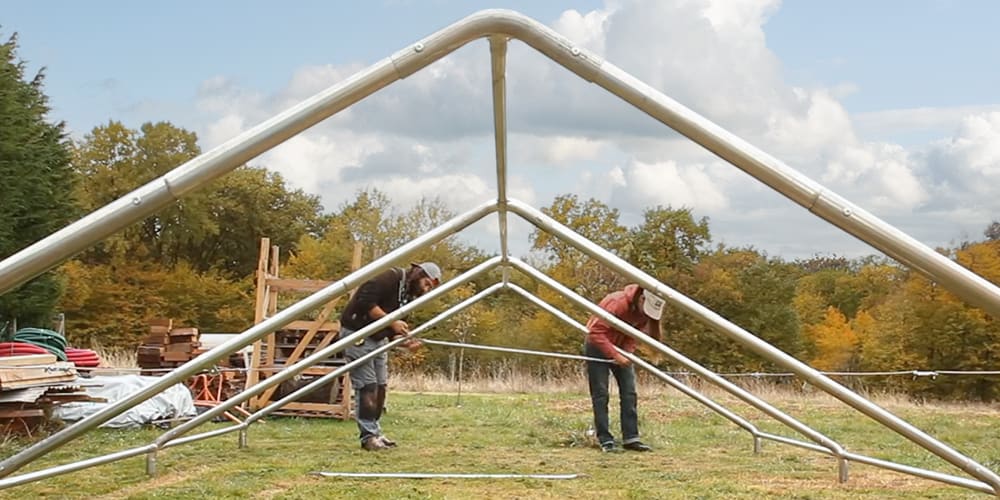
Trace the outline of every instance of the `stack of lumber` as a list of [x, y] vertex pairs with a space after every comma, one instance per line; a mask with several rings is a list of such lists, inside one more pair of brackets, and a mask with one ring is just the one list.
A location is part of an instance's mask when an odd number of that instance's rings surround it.
[[56, 361], [56, 356], [51, 354], [31, 354], [0, 357], [0, 391], [51, 385], [63, 385], [76, 379], [77, 373], [74, 364], [70, 362]]
[[144, 375], [156, 375], [162, 373], [161, 369], [170, 369], [175, 368], [189, 361], [202, 352], [200, 351], [199, 332], [197, 328], [187, 327], [174, 327], [171, 319], [158, 319], [150, 321], [150, 331], [138, 350], [138, 363], [141, 368], [148, 370]]
[[55, 355], [47, 353], [7, 356], [0, 357], [0, 429], [3, 433], [18, 432], [30, 434], [32, 430], [48, 420], [52, 408], [59, 404], [75, 401], [93, 401], [79, 383], [73, 362], [58, 361]]

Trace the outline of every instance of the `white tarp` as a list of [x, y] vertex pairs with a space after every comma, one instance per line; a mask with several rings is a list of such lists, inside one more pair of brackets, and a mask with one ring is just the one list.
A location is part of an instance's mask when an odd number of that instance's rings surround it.
[[[88, 384], [87, 391], [89, 395], [106, 399], [108, 402], [75, 402], [57, 406], [54, 411], [54, 416], [65, 421], [75, 421], [86, 417], [102, 409], [108, 405], [123, 399], [161, 379], [157, 377], [134, 375], [96, 376], [86, 379]], [[123, 428], [145, 425], [157, 420], [194, 416], [196, 411], [190, 390], [184, 384], [176, 384], [108, 421], [100, 427]], [[100, 384], [100, 387], [89, 387], [90, 384]]]

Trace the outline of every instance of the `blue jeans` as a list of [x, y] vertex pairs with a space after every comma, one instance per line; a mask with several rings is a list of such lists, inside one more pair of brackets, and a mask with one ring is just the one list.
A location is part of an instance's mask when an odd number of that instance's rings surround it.
[[[592, 402], [595, 429], [599, 443], [614, 443], [614, 435], [610, 432], [608, 407], [609, 399], [609, 375], [613, 374], [618, 386], [620, 397], [620, 422], [623, 439], [623, 444], [631, 443], [640, 441], [638, 426], [637, 397], [634, 368], [631, 364], [625, 367], [609, 363], [587, 361], [587, 372], [590, 394]], [[597, 358], [607, 358], [601, 350], [589, 343], [585, 343], [584, 350], [586, 356]]]
[[[383, 409], [388, 372], [387, 367], [387, 352], [383, 352], [350, 370], [351, 383], [355, 391], [356, 413], [356, 419], [359, 430], [359, 436], [362, 443], [369, 438], [382, 435], [382, 431], [379, 420]], [[345, 351], [345, 356], [349, 362], [357, 359], [379, 348], [387, 343], [387, 339], [373, 340], [368, 336], [361, 345], [351, 345]], [[340, 334], [343, 338], [355, 332], [343, 327]]]

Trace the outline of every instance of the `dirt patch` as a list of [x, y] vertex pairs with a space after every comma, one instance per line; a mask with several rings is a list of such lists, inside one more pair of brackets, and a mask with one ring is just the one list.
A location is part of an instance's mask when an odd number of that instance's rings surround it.
[[205, 475], [211, 471], [212, 467], [207, 465], [203, 465], [181, 471], [171, 472], [133, 485], [110, 494], [98, 497], [105, 500], [111, 500], [124, 499], [136, 494], [147, 491], [155, 490], [193, 479]]
[[269, 499], [274, 498], [279, 495], [286, 492], [294, 487], [295, 483], [288, 483], [277, 481], [273, 486], [254, 495], [253, 498], [262, 499]]
[[846, 483], [839, 483], [836, 476], [836, 470], [831, 470], [829, 477], [820, 477], [808, 478], [777, 474], [764, 474], [744, 475], [743, 479], [749, 484], [758, 486], [771, 495], [793, 495], [804, 490], [812, 492], [837, 490], [844, 491], [855, 491], [861, 494], [866, 491], [887, 489], [898, 492], [923, 492], [932, 487], [940, 486], [939, 483], [887, 470], [875, 468], [863, 470], [852, 470]]

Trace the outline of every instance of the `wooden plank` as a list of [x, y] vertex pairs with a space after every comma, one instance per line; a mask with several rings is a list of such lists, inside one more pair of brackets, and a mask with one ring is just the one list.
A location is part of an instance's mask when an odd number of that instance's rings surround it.
[[[292, 416], [302, 418], [334, 418], [343, 420], [347, 420], [351, 416], [349, 408], [343, 405], [335, 404], [325, 405], [328, 408], [304, 409], [295, 409], [287, 408], [288, 405], [274, 412], [273, 415], [280, 416]], [[297, 403], [288, 403], [291, 405]], [[307, 403], [299, 403], [302, 404], [309, 404]]]
[[48, 377], [11, 381], [0, 381], [0, 389], [5, 391], [17, 389], [50, 385], [59, 385], [76, 380], [76, 374], [65, 374], [61, 375], [56, 375]]
[[339, 404], [323, 403], [290, 402], [283, 406], [282, 409], [303, 411], [326, 412], [340, 411], [343, 405]]
[[[305, 369], [300, 373], [304, 375], [321, 376], [328, 374], [340, 367], [318, 366], [314, 366]], [[262, 367], [261, 370], [264, 373], [271, 373], [271, 374], [282, 371], [285, 367], [283, 366], [274, 366], [272, 367]]]
[[[280, 248], [276, 245], [272, 245], [269, 260], [269, 274], [276, 277], [280, 274]], [[268, 303], [267, 316], [272, 317], [277, 313], [278, 290], [269, 287], [268, 292]], [[274, 356], [276, 340], [275, 332], [267, 335], [268, 348], [266, 362], [265, 364], [269, 366], [274, 364]]]
[[179, 361], [184, 362], [188, 361], [193, 357], [189, 352], [164, 352], [162, 355], [162, 359], [165, 361], [171, 361], [175, 362]]
[[31, 354], [29, 355], [24, 355], [0, 357], [0, 366], [6, 367], [10, 367], [32, 365], [42, 365], [56, 363], [56, 356], [52, 354]]
[[24, 409], [0, 409], [0, 418], [6, 418], [10, 419], [17, 418], [44, 417], [45, 415], [44, 410], [40, 408], [28, 408]]
[[108, 402], [106, 397], [95, 397], [84, 393], [82, 394], [54, 395], [47, 395], [42, 397], [36, 401], [36, 404], [60, 404], [70, 402], [99, 402], [104, 403]]
[[182, 337], [186, 336], [197, 337], [199, 334], [199, 330], [194, 327], [181, 327], [170, 330], [169, 335], [172, 343], [174, 337]]
[[316, 292], [335, 282], [330, 281], [303, 279], [279, 278], [275, 277], [267, 279], [267, 285], [271, 290], [280, 291]]
[[267, 272], [268, 268], [267, 264], [269, 256], [270, 243], [269, 238], [262, 238], [260, 243], [259, 252], [258, 265], [256, 275], [256, 291], [255, 312], [254, 325], [262, 322], [265, 318], [265, 305], [267, 294]]
[[[311, 330], [318, 321], [304, 320], [294, 320], [281, 329], [284, 330]], [[338, 321], [326, 321], [317, 328], [318, 331], [339, 331], [340, 326]]]
[[169, 343], [169, 337], [165, 334], [157, 334], [155, 335], [151, 334], [146, 336], [143, 343], [146, 344], [150, 344], [161, 345]]
[[[269, 238], [262, 238], [260, 243], [258, 264], [256, 272], [256, 291], [254, 324], [260, 324], [265, 318], [267, 291], [267, 259], [270, 246]], [[245, 391], [258, 383], [259, 379], [259, 372], [261, 357], [261, 341], [259, 340], [254, 342], [251, 354], [251, 360], [245, 383]], [[253, 407], [253, 397], [250, 403]]]
[[76, 374], [74, 364], [69, 362], [56, 362], [47, 365], [39, 366], [17, 366], [0, 368], [0, 382], [5, 388], [7, 383], [11, 383], [29, 380], [45, 379], [50, 377], [67, 375], [74, 378]]
[[195, 348], [197, 343], [189, 343], [183, 343], [169, 344], [165, 346], [166, 352], [175, 352], [191, 354]]
[[[321, 341], [314, 349], [314, 352], [321, 350], [327, 347], [331, 342], [333, 340], [339, 337], [340, 325], [338, 321], [336, 331], [330, 331]], [[343, 355], [343, 350], [338, 354]]]

